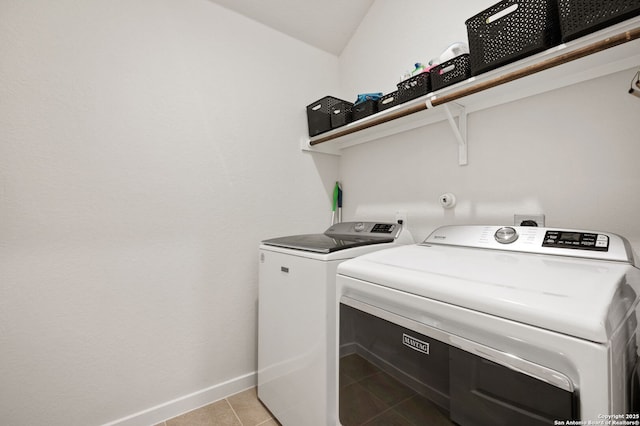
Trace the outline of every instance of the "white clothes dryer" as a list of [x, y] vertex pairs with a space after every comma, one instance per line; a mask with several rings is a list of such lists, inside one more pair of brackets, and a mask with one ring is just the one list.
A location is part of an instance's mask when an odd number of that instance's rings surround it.
[[640, 273], [628, 241], [617, 235], [605, 232], [530, 227], [450, 226], [436, 230], [421, 244], [395, 248], [349, 260], [338, 267], [337, 288], [337, 335], [335, 356], [339, 360], [337, 401], [340, 423], [345, 426], [368, 424], [504, 425], [617, 424], [640, 424], [638, 409], [638, 305], [640, 290]]
[[334, 355], [336, 306], [335, 301], [336, 267], [342, 262], [360, 255], [396, 246], [401, 243], [414, 243], [409, 233], [398, 223], [358, 222], [343, 222], [332, 226], [322, 234], [307, 234], [276, 238], [263, 241], [259, 248], [258, 351], [258, 397], [283, 426], [324, 426], [335, 423], [336, 415], [334, 378], [336, 369]]

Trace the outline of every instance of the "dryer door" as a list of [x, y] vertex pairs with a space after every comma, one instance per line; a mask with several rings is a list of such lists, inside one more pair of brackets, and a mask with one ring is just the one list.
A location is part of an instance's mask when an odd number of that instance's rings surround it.
[[[341, 425], [347, 426], [371, 422], [375, 424], [484, 425], [488, 426], [503, 425], [547, 426], [557, 420], [577, 419], [577, 395], [564, 376], [555, 385], [548, 382], [552, 376], [561, 374], [453, 335], [380, 308], [343, 296], [340, 305], [339, 413]], [[498, 363], [477, 355], [483, 353]]]

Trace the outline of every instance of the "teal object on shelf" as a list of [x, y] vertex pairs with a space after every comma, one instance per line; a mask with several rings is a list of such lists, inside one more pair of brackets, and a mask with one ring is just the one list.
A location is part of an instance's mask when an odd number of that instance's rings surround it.
[[357, 95], [357, 99], [354, 105], [370, 100], [376, 101], [380, 99], [383, 95], [383, 93], [379, 92], [375, 92], [377, 93], [371, 93], [359, 94]]

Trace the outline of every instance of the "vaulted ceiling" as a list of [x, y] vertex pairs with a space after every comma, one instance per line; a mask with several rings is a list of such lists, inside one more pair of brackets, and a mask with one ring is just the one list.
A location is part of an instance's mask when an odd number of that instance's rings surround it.
[[374, 0], [227, 0], [209, 0], [299, 40], [335, 55], [339, 56], [371, 6]]

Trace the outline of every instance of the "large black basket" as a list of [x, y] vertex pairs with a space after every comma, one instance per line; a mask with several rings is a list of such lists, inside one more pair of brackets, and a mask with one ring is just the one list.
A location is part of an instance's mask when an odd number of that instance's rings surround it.
[[434, 67], [430, 70], [432, 87], [434, 91], [465, 80], [471, 77], [471, 71], [470, 67], [469, 54], [463, 54]]
[[636, 16], [640, 14], [640, 0], [559, 0], [559, 7], [560, 23], [563, 41], [569, 41], [614, 24]]
[[378, 111], [382, 111], [390, 108], [399, 104], [398, 91], [394, 91], [383, 96], [378, 100]]
[[363, 102], [356, 104], [352, 107], [352, 117], [353, 121], [361, 119], [378, 112], [378, 101], [376, 100], [370, 99]]
[[[332, 129], [332, 109], [336, 106], [346, 101], [331, 96], [327, 96], [311, 104], [306, 107], [307, 113], [309, 136], [312, 137]], [[337, 119], [333, 121], [338, 121]]]
[[431, 91], [431, 87], [430, 72], [422, 72], [397, 84], [399, 103], [403, 103], [424, 95]]
[[466, 22], [470, 52], [470, 60], [472, 75], [476, 75], [547, 49], [560, 43], [560, 28], [556, 0], [504, 0], [470, 18]]
[[335, 104], [331, 107], [331, 117], [330, 119], [332, 128], [340, 127], [345, 125], [352, 121], [352, 111], [353, 103], [346, 101], [342, 101]]

